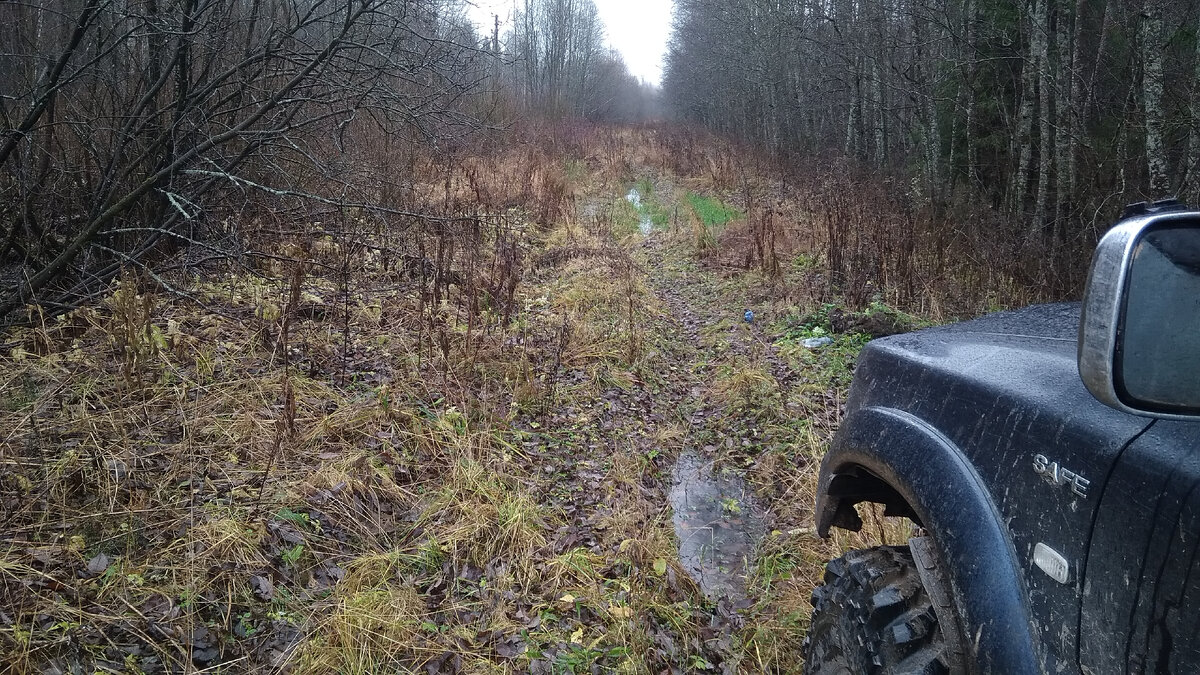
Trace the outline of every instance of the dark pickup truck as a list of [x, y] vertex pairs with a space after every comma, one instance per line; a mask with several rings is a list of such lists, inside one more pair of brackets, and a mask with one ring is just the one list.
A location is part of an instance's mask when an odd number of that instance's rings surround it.
[[1169, 201], [1132, 207], [1097, 246], [1084, 303], [1038, 306], [874, 341], [861, 354], [844, 421], [822, 465], [816, 515], [818, 533], [825, 537], [833, 526], [857, 531], [862, 525], [856, 503], [883, 503], [886, 515], [910, 518], [915, 528], [908, 545], [856, 550], [828, 563], [823, 584], [813, 594], [814, 611], [806, 647], [805, 673], [1083, 673], [1200, 673], [1200, 308], [1200, 215]]

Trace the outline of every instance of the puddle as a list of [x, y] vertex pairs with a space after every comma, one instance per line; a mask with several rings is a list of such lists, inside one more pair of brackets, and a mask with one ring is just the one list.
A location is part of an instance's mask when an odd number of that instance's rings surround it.
[[754, 499], [751, 491], [739, 477], [732, 475], [714, 475], [711, 462], [693, 453], [685, 452], [679, 457], [674, 470], [674, 484], [668, 496], [674, 510], [673, 520], [679, 543], [679, 553], [682, 564], [709, 598], [725, 596], [735, 600], [745, 598], [745, 578], [754, 548], [765, 532], [763, 512]]
[[639, 191], [635, 188], [632, 188], [626, 196], [626, 198], [634, 207], [640, 211], [641, 207], [641, 196]]
[[638, 212], [639, 216], [639, 229], [643, 235], [648, 235], [653, 227], [652, 217], [643, 209], [640, 192], [635, 188], [631, 188], [625, 198], [633, 205]]

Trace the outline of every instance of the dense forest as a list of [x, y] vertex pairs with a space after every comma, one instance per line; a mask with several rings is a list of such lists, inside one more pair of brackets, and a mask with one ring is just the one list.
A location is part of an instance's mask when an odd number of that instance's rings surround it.
[[799, 175], [843, 176], [842, 166], [879, 185], [886, 202], [866, 201], [888, 219], [900, 212], [939, 247], [964, 244], [963, 254], [992, 260], [1046, 296], [1077, 293], [1086, 252], [1122, 203], [1141, 197], [1200, 197], [1199, 10], [1191, 3], [1034, 0], [1020, 3], [946, 2], [679, 2], [661, 94], [630, 75], [618, 55], [605, 46], [604, 28], [591, 1], [528, 0], [482, 35], [460, 3], [444, 0], [288, 3], [284, 2], [81, 2], [6, 4], [0, 67], [4, 227], [0, 252], [11, 287], [0, 303], [6, 315], [36, 296], [43, 306], [73, 307], [127, 265], [141, 265], [152, 252], [184, 245], [252, 203], [275, 211], [363, 206], [383, 219], [413, 217], [409, 196], [417, 155], [452, 164], [460, 148], [498, 140], [497, 129], [532, 129], [531, 120], [647, 121], [668, 115], [755, 144]]
[[1128, 202], [1171, 194], [1200, 199], [1200, 8], [1194, 3], [1039, 0], [825, 1], [677, 0], [662, 86], [638, 80], [608, 43], [597, 0], [520, 0], [482, 26], [466, 0], [0, 0], [0, 672], [231, 673], [693, 673], [795, 672], [803, 662], [813, 594], [828, 561], [848, 549], [908, 541], [909, 524], [864, 507], [864, 530], [816, 536], [813, 509], [820, 458], [841, 420], [858, 353], [872, 339], [1039, 301], [1078, 298], [1092, 246]]
[[840, 157], [868, 175], [896, 181], [893, 191], [936, 212], [953, 209], [956, 222], [939, 221], [934, 227], [957, 228], [972, 220], [999, 221], [985, 236], [1013, 242], [1004, 264], [1021, 255], [1034, 266], [1068, 266], [1066, 279], [1047, 271], [1039, 276], [1066, 289], [1078, 286], [1080, 262], [1124, 202], [1175, 195], [1194, 201], [1200, 197], [1200, 38], [1200, 10], [1194, 2], [1116, 2], [1109, 0], [936, 1], [720, 2], [713, 0], [679, 0], [663, 96], [680, 117], [757, 142], [796, 166], [812, 165], [816, 157]]
[[76, 2], [6, 3], [1, 7], [0, 120], [5, 130], [0, 151], [1, 257], [10, 285], [0, 302], [0, 313], [7, 315], [35, 297], [45, 307], [71, 308], [126, 266], [142, 267], [155, 251], [202, 242], [200, 258], [243, 254], [216, 243], [232, 212], [278, 217], [295, 208], [314, 214], [358, 205], [382, 220], [423, 217], [411, 211], [415, 161], [454, 162], [456, 148], [486, 140], [486, 130], [510, 127], [514, 119], [534, 110], [550, 119], [574, 116], [599, 122], [643, 119], [650, 96], [607, 47], [593, 4], [545, 0], [526, 3], [505, 34], [479, 35], [459, 1], [397, 0], [283, 2], [195, 0], [134, 2], [83, 0]]

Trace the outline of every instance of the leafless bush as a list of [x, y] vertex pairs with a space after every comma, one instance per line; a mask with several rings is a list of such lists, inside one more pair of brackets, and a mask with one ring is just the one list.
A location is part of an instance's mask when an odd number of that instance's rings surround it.
[[0, 118], [6, 128], [0, 146], [0, 255], [11, 291], [0, 299], [0, 315], [8, 315], [31, 300], [59, 309], [72, 307], [101, 287], [122, 267], [137, 268], [167, 287], [152, 268], [153, 260], [181, 246], [202, 246], [210, 258], [244, 256], [244, 234], [265, 214], [301, 214], [313, 204], [369, 210], [386, 218], [411, 218], [412, 190], [392, 167], [398, 159], [414, 162], [412, 147], [454, 137], [476, 126], [463, 105], [487, 81], [486, 53], [476, 46], [475, 34], [438, 0], [306, 0], [285, 5], [237, 0], [185, 0], [128, 5], [110, 0], [75, 0], [68, 2], [4, 3], [0, 8], [0, 41], [12, 46], [0, 67]]

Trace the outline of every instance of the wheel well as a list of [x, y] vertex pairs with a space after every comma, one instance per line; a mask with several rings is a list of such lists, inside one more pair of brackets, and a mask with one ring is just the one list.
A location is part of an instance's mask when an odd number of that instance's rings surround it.
[[916, 512], [902, 495], [885, 481], [861, 466], [853, 465], [840, 470], [831, 476], [825, 496], [833, 505], [832, 516], [821, 530], [826, 530], [831, 526], [857, 532], [863, 527], [863, 521], [854, 506], [864, 502], [884, 505], [884, 516], [907, 517], [920, 527], [924, 526]]

